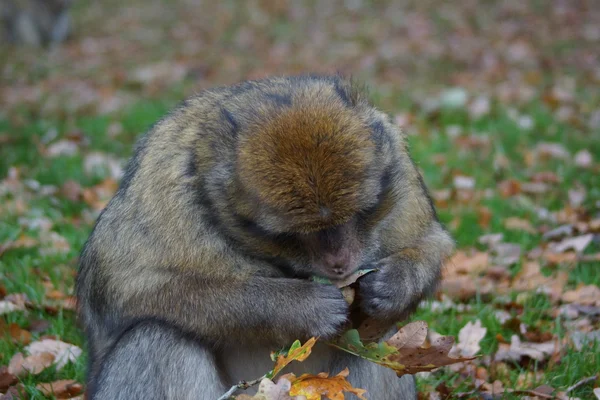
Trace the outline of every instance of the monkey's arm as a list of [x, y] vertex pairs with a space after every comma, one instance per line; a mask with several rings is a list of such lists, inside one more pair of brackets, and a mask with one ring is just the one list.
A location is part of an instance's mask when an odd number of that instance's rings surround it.
[[329, 337], [339, 332], [347, 317], [347, 306], [339, 291], [334, 287], [296, 279], [259, 277], [255, 276], [246, 279], [228, 278], [207, 278], [191, 273], [163, 271], [145, 272], [156, 276], [146, 276], [145, 282], [154, 280], [160, 284], [128, 296], [121, 301], [120, 309], [124, 317], [160, 319], [174, 324], [184, 330], [212, 343], [243, 342], [262, 342], [286, 344], [294, 340], [315, 336]]
[[365, 275], [360, 282], [360, 292], [362, 300], [362, 308], [368, 315], [384, 321], [395, 322], [405, 319], [416, 307], [420, 301], [432, 293], [439, 283], [442, 264], [445, 258], [450, 255], [454, 248], [454, 242], [438, 221], [432, 204], [424, 187], [417, 176], [412, 190], [402, 199], [387, 228], [381, 234], [383, 258], [372, 263], [365, 268], [377, 268], [379, 272]]

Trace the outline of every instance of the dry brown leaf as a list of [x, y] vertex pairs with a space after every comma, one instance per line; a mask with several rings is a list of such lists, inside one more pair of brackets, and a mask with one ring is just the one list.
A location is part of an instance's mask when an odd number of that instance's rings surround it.
[[14, 343], [25, 345], [30, 344], [32, 337], [30, 332], [26, 330], [21, 328], [17, 323], [11, 323], [8, 328], [9, 333]]
[[518, 181], [510, 179], [512, 180], [501, 181], [498, 185], [498, 189], [502, 197], [506, 197], [505, 198], [514, 196], [522, 192], [522, 184]]
[[595, 285], [592, 284], [580, 286], [574, 290], [567, 291], [562, 295], [561, 300], [568, 303], [576, 303], [580, 304], [593, 306], [600, 307], [600, 288]]
[[69, 399], [82, 393], [83, 391], [83, 385], [79, 383], [74, 380], [59, 380], [54, 382], [46, 383], [40, 383], [35, 387], [42, 392], [46, 396], [54, 396], [58, 399]]
[[11, 386], [17, 383], [18, 381], [18, 377], [9, 371], [8, 367], [6, 366], [1, 366], [0, 369], [0, 392], [4, 392]]
[[62, 186], [60, 191], [62, 195], [67, 199], [74, 202], [80, 201], [82, 192], [82, 187], [78, 182], [71, 180], [67, 180]]
[[558, 342], [553, 341], [542, 343], [521, 342], [517, 335], [512, 335], [510, 344], [500, 343], [499, 348], [495, 356], [495, 361], [502, 361], [507, 360], [518, 361], [523, 357], [528, 357], [535, 360], [543, 361], [559, 350]]
[[476, 280], [472, 277], [465, 275], [460, 276], [454, 276], [443, 278], [440, 290], [450, 298], [462, 301], [466, 301], [472, 298], [477, 294], [478, 288], [476, 284]]
[[515, 217], [510, 217], [504, 220], [504, 225], [506, 229], [513, 230], [523, 231], [528, 233], [533, 234], [537, 233], [536, 229], [533, 226], [530, 221], [521, 218]]
[[52, 353], [40, 353], [24, 357], [22, 353], [19, 352], [14, 355], [9, 362], [8, 369], [9, 373], [13, 374], [20, 377], [29, 374], [35, 375], [40, 373], [54, 363], [55, 357]]
[[513, 283], [512, 288], [517, 291], [534, 291], [548, 294], [553, 301], [558, 301], [568, 281], [568, 275], [566, 271], [559, 271], [553, 276], [547, 277], [542, 274], [540, 264], [536, 261], [523, 262], [520, 272], [516, 274], [512, 281]]
[[19, 383], [13, 386], [8, 389], [4, 395], [0, 395], [0, 400], [28, 400], [29, 396], [23, 384]]
[[426, 340], [428, 332], [428, 325], [423, 321], [417, 321], [403, 327], [400, 331], [387, 341], [388, 344], [399, 349], [404, 348], [413, 348], [421, 346]]
[[548, 251], [542, 252], [542, 258], [546, 261], [551, 264], [563, 264], [574, 263], [578, 261], [579, 257], [575, 252], [557, 253], [552, 252]]
[[468, 253], [459, 249], [445, 264], [443, 270], [443, 277], [449, 277], [454, 275], [469, 274], [477, 274], [485, 270], [489, 263], [489, 254], [486, 252], [480, 252], [476, 251]]

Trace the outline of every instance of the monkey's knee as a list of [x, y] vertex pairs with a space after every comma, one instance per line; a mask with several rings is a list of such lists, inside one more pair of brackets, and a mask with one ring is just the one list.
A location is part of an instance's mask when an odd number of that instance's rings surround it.
[[104, 357], [98, 372], [90, 378], [88, 395], [90, 400], [117, 399], [135, 400], [140, 399], [214, 399], [219, 397], [227, 390], [221, 381], [212, 351], [196, 341], [187, 337], [176, 329], [162, 322], [144, 321], [127, 330], [108, 353]]

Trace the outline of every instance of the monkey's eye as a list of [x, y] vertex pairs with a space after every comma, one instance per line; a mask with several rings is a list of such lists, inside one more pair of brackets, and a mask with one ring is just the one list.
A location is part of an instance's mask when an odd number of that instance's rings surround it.
[[288, 233], [272, 232], [264, 228], [254, 221], [242, 215], [236, 214], [235, 217], [237, 223], [237, 227], [242, 230], [252, 235], [257, 237], [261, 237], [266, 239], [279, 240], [284, 240], [288, 239], [294, 235], [292, 233]]

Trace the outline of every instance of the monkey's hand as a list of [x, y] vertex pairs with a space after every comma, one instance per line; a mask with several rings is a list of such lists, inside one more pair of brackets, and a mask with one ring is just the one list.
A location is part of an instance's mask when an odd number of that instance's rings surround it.
[[440, 278], [441, 262], [437, 257], [427, 257], [423, 250], [418, 249], [407, 249], [378, 261], [363, 267], [378, 269], [378, 271], [367, 274], [359, 279], [359, 292], [361, 309], [368, 315], [378, 320], [394, 323], [403, 320], [409, 316], [418, 305], [420, 301], [432, 293], [435, 289]]
[[349, 306], [339, 289], [333, 285], [314, 283], [311, 282], [310, 296], [307, 296], [306, 308], [300, 311], [306, 313], [303, 317], [307, 323], [307, 329], [310, 336], [319, 337], [323, 339], [329, 339], [341, 333], [348, 320], [349, 314]]

